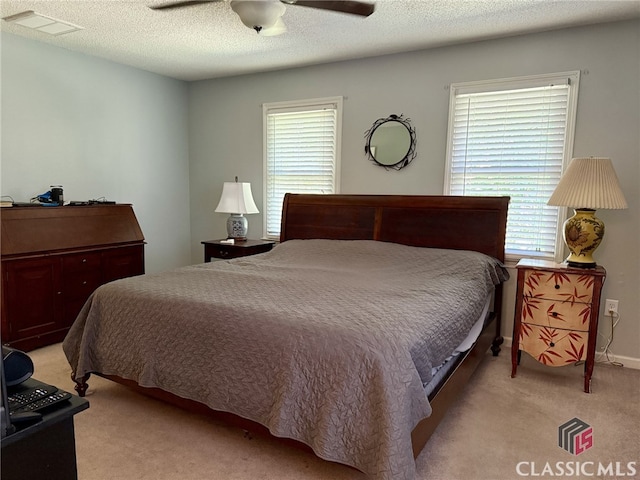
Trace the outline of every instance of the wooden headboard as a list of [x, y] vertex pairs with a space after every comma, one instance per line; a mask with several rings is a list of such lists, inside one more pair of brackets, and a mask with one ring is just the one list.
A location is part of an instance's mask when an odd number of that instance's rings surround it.
[[469, 250], [478, 251], [504, 261], [504, 248], [509, 197], [429, 196], [395, 195], [332, 195], [286, 194], [283, 205], [281, 240], [322, 238], [327, 239], [365, 239], [398, 243], [412, 246]]

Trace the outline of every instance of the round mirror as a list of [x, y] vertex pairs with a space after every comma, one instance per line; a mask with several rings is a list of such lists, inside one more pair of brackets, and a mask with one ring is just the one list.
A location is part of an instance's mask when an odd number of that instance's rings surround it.
[[389, 117], [378, 119], [373, 125], [365, 134], [366, 140], [365, 151], [370, 159], [378, 165], [387, 168], [393, 168], [398, 170], [408, 165], [416, 157], [415, 148], [415, 130], [411, 127], [409, 118], [405, 119], [402, 115], [390, 115]]

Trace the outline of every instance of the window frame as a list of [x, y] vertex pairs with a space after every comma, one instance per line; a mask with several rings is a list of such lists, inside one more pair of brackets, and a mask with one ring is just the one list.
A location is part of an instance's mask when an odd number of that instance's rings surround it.
[[[456, 96], [460, 95], [507, 91], [539, 87], [564, 83], [569, 85], [567, 97], [567, 113], [560, 175], [563, 174], [573, 155], [580, 76], [580, 71], [568, 71], [556, 73], [533, 75], [467, 82], [453, 83], [450, 86], [449, 108], [443, 193], [451, 196], [452, 159]], [[505, 258], [510, 265], [525, 257], [532, 257], [560, 262], [564, 255], [564, 243], [562, 235], [562, 227], [567, 217], [568, 209], [563, 207], [555, 207], [557, 212], [554, 255], [541, 255], [537, 256], [514, 252], [508, 252], [505, 245]], [[510, 195], [507, 191], [503, 195]]]
[[343, 96], [334, 96], [309, 99], [265, 103], [262, 105], [263, 113], [263, 203], [264, 207], [263, 218], [263, 239], [279, 240], [280, 234], [277, 235], [269, 234], [268, 227], [268, 208], [269, 204], [268, 191], [269, 172], [268, 151], [268, 143], [269, 127], [268, 116], [272, 113], [281, 113], [320, 109], [330, 105], [334, 106], [336, 116], [334, 138], [335, 137], [333, 166], [334, 166], [332, 183], [333, 191], [329, 193], [336, 194], [340, 192], [341, 149], [342, 137]]

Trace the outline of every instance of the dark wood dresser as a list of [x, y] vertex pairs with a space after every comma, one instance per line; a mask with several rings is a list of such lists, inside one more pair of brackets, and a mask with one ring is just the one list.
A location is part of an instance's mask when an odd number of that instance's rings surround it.
[[130, 204], [51, 207], [10, 207], [0, 209], [1, 236], [0, 243], [2, 273], [1, 278], [2, 288], [1, 343], [26, 351], [61, 341], [89, 296], [100, 285], [118, 279], [144, 273], [144, 237]]

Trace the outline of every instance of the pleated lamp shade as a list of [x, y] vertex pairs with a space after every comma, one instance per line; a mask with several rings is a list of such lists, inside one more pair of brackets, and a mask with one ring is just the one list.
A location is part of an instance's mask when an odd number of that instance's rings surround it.
[[563, 237], [571, 254], [565, 259], [569, 266], [581, 268], [596, 268], [596, 263], [592, 256], [604, 237], [605, 227], [603, 222], [595, 216], [595, 209], [626, 209], [628, 206], [621, 189], [611, 159], [603, 157], [590, 157], [586, 158], [574, 158], [560, 180], [548, 203], [549, 205], [574, 207], [576, 213], [564, 223]]
[[610, 158], [602, 157], [588, 157], [584, 158], [574, 158], [560, 180], [555, 190], [548, 201], [548, 205], [575, 207], [585, 209], [626, 209], [628, 205], [621, 190], [617, 176]]

